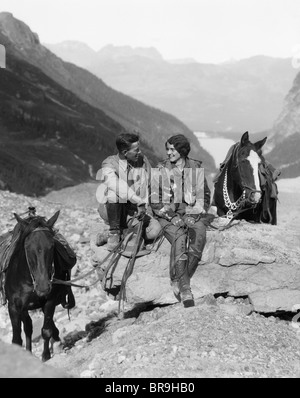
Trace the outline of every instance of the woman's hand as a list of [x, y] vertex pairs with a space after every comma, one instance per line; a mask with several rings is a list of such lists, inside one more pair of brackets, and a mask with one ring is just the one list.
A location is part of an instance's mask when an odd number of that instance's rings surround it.
[[186, 225], [186, 226], [191, 227], [195, 224], [196, 221], [195, 218], [194, 218], [190, 216], [186, 216], [184, 219], [184, 221]]
[[182, 227], [186, 225], [185, 224], [183, 220], [182, 220], [180, 216], [176, 215], [176, 216], [172, 218], [171, 223], [176, 226], [178, 227]]

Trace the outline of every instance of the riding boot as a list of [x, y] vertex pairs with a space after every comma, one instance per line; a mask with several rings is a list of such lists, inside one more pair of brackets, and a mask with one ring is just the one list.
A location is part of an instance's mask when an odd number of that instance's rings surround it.
[[193, 296], [191, 291], [190, 282], [190, 278], [188, 274], [187, 264], [187, 260], [179, 260], [175, 265], [176, 275], [178, 279], [178, 285], [180, 293], [181, 300], [183, 303], [184, 307], [191, 307], [195, 305]]
[[189, 231], [189, 235], [190, 241], [188, 256], [188, 273], [191, 279], [195, 272], [202, 257], [202, 254], [205, 246], [206, 240], [206, 228], [204, 224], [200, 221], [195, 224], [194, 228]]
[[198, 257], [191, 253], [189, 253], [188, 258], [188, 274], [191, 279], [193, 276], [198, 266], [198, 264], [200, 260]]

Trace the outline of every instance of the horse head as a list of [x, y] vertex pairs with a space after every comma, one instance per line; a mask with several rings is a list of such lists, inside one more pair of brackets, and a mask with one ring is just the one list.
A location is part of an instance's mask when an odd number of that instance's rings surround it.
[[261, 154], [261, 147], [265, 144], [267, 137], [255, 143], [250, 143], [248, 132], [245, 132], [242, 136], [236, 151], [236, 178], [244, 194], [245, 203], [251, 206], [254, 206], [260, 202], [262, 195], [260, 184], [259, 170], [259, 166], [262, 161]]
[[30, 217], [27, 219], [23, 219], [18, 215], [14, 213], [14, 215], [20, 225], [22, 232], [22, 239], [24, 246], [25, 255], [32, 280], [34, 290], [39, 297], [47, 296], [50, 292], [52, 287], [52, 279], [54, 272], [53, 256], [54, 252], [54, 234], [53, 227], [60, 213], [58, 210], [49, 220], [39, 216]]

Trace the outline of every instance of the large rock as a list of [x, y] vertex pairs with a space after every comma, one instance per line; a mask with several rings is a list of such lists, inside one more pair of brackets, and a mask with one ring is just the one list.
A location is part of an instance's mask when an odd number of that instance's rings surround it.
[[[292, 230], [286, 229], [284, 224], [280, 226], [274, 226], [266, 224], [255, 224], [239, 221], [226, 230], [212, 229], [207, 230], [207, 242], [202, 259], [191, 281], [192, 290], [195, 297], [197, 299], [209, 294], [225, 294], [236, 297], [248, 296], [255, 312], [293, 311], [293, 306], [300, 303], [300, 274], [299, 235]], [[170, 287], [169, 272], [169, 262], [170, 244], [165, 239], [158, 251], [136, 259], [133, 272], [126, 284], [126, 296], [128, 304], [152, 303], [156, 305], [172, 304], [177, 302]], [[113, 275], [113, 287], [120, 287], [121, 280], [128, 261], [129, 260], [122, 256]], [[96, 264], [102, 261], [108, 253], [105, 246], [96, 247], [95, 232], [91, 237], [91, 247], [94, 253], [94, 260]], [[108, 261], [102, 265], [102, 270], [107, 265]]]
[[70, 377], [61, 371], [56, 369], [49, 365], [43, 363], [37, 358], [24, 349], [14, 344], [7, 344], [1, 341], [0, 342], [0, 378], [65, 378]]

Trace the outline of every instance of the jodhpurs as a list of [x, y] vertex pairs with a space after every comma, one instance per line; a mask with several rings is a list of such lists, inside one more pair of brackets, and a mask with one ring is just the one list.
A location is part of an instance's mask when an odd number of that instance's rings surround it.
[[162, 218], [159, 218], [159, 222], [164, 230], [164, 234], [167, 240], [171, 243], [170, 268], [170, 276], [171, 280], [174, 280], [175, 274], [175, 265], [178, 260], [187, 260], [191, 261], [193, 257], [200, 261], [202, 256], [202, 254], [206, 241], [206, 227], [201, 220], [197, 221], [193, 226], [188, 228], [188, 230], [182, 227], [178, 227], [174, 225], [170, 222]]
[[120, 233], [127, 228], [127, 216], [133, 216], [137, 210], [137, 206], [130, 202], [124, 203], [111, 203], [107, 202], [106, 204], [102, 205], [104, 208], [98, 209], [100, 215], [109, 225], [109, 229], [111, 233]]

